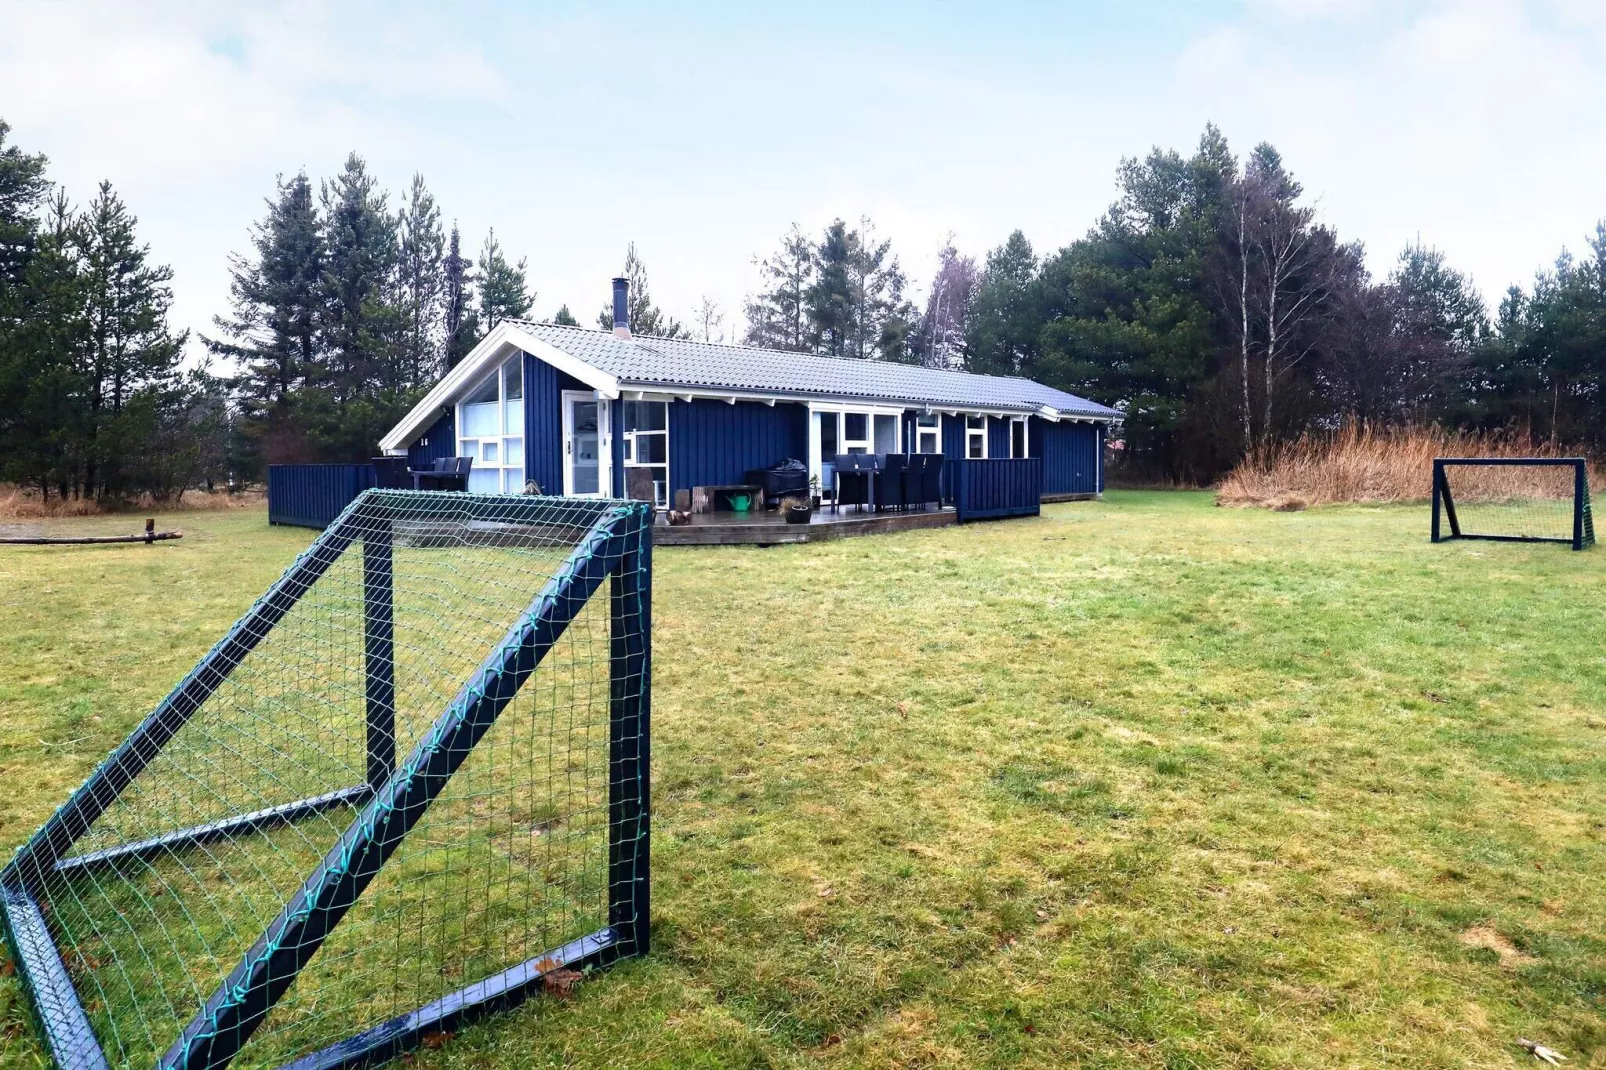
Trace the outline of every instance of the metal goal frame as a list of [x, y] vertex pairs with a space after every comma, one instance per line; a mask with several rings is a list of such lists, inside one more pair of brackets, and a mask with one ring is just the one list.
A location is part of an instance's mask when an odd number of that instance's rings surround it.
[[[1453, 539], [1470, 539], [1515, 542], [1549, 542], [1566, 544], [1578, 552], [1595, 543], [1586, 458], [1519, 458], [1457, 457], [1434, 459], [1433, 466], [1431, 541], [1436, 543]], [[1447, 473], [1450, 467], [1567, 467], [1574, 471], [1571, 537], [1515, 535], [1467, 532], [1462, 529]]]
[[[159, 1070], [200, 1070], [228, 1065], [320, 947], [568, 626], [594, 595], [610, 600], [608, 758], [607, 926], [284, 1065], [295, 1070], [328, 1070], [380, 1062], [437, 1033], [541, 991], [546, 973], [605, 965], [649, 950], [650, 864], [649, 844], [651, 509], [647, 503], [451, 493], [452, 505], [482, 524], [551, 522], [582, 531], [566, 559], [406, 756], [397, 759], [393, 734], [391, 523], [372, 523], [388, 507], [442, 492], [368, 490], [339, 516], [0, 870], [0, 920], [44, 1040], [60, 1070], [110, 1070], [112, 1063], [93, 1028], [40, 904], [39, 893], [50, 875], [264, 831], [346, 806], [358, 809], [342, 835], [158, 1061]], [[363, 545], [362, 591], [366, 672], [367, 781], [330, 793], [70, 858], [69, 851], [343, 552]]]

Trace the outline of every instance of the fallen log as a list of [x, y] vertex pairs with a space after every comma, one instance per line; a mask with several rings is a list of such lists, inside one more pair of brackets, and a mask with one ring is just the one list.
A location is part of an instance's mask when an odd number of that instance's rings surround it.
[[182, 538], [182, 532], [176, 531], [158, 532], [154, 530], [154, 519], [147, 519], [144, 533], [131, 535], [74, 537], [27, 536], [19, 537], [0, 537], [0, 544], [15, 545], [75, 545], [129, 543], [144, 543], [148, 544], [158, 541], [174, 540]]

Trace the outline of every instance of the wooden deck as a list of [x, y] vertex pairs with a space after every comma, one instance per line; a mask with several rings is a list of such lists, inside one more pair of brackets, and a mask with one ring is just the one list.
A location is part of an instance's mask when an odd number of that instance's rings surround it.
[[725, 545], [778, 545], [813, 542], [863, 535], [948, 526], [957, 522], [956, 512], [951, 508], [874, 513], [868, 510], [858, 512], [850, 507], [839, 513], [815, 510], [808, 524], [786, 524], [777, 513], [745, 515], [726, 512], [692, 515], [690, 524], [671, 526], [661, 514], [652, 533], [654, 546]]

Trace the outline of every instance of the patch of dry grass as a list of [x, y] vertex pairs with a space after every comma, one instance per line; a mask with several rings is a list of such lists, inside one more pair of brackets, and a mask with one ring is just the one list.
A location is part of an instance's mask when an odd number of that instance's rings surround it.
[[182, 496], [158, 501], [149, 495], [142, 495], [125, 501], [113, 503], [81, 498], [62, 498], [52, 495], [47, 502], [36, 488], [21, 487], [11, 484], [0, 484], [0, 519], [30, 520], [71, 518], [134, 513], [148, 514], [261, 508], [265, 502], [264, 491], [253, 490], [235, 494], [197, 490], [186, 491]]
[[[1441, 457], [1577, 457], [1577, 452], [1531, 438], [1526, 433], [1480, 434], [1447, 431], [1439, 427], [1383, 428], [1351, 422], [1332, 434], [1309, 434], [1293, 442], [1256, 451], [1223, 480], [1216, 497], [1220, 505], [1295, 511], [1309, 506], [1342, 503], [1383, 503], [1425, 501], [1432, 496], [1432, 460]], [[1571, 496], [1571, 482], [1535, 476], [1534, 470], [1496, 468], [1458, 471], [1457, 501], [1499, 501], [1513, 498]], [[1606, 473], [1596, 464], [1591, 469], [1591, 485], [1596, 491], [1606, 485]]]

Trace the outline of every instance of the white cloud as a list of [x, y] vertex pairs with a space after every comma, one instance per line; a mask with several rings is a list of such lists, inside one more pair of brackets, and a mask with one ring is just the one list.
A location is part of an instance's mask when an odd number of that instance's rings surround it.
[[1179, 63], [1175, 93], [1241, 140], [1272, 140], [1344, 236], [1366, 240], [1375, 270], [1386, 270], [1401, 247], [1418, 237], [1442, 248], [1494, 298], [1511, 282], [1525, 282], [1567, 242], [1575, 242], [1606, 209], [1594, 176], [1606, 168], [1606, 80], [1591, 41], [1559, 30], [1516, 0], [1446, 0], [1420, 9], [1397, 25], [1324, 52], [1315, 42], [1283, 27], [1254, 21], [1238, 29], [1231, 54], [1222, 51], [1219, 32], [1202, 36]]
[[241, 247], [276, 174], [304, 166], [328, 174], [351, 148], [421, 141], [423, 131], [407, 105], [505, 99], [507, 84], [476, 50], [454, 41], [428, 15], [384, 23], [372, 39], [335, 24], [318, 4], [290, 3], [266, 9], [206, 8], [177, 3], [47, 5], [0, 2], [0, 94], [16, 145], [51, 156], [50, 174], [77, 201], [88, 199], [99, 179], [109, 179], [140, 218], [142, 235], [176, 269], [175, 322], [202, 330], [226, 304], [225, 254]]
[[1160, 8], [1097, 19], [1024, 6], [911, 20], [860, 13], [849, 36], [821, 13], [754, 5], [715, 13], [644, 8], [621, 20], [583, 9], [329, 6], [297, 0], [218, 6], [163, 0], [45, 4], [0, 0], [0, 108], [20, 146], [52, 156], [51, 174], [81, 201], [108, 177], [130, 203], [157, 258], [175, 265], [178, 323], [201, 328], [227, 304], [226, 254], [241, 249], [277, 174], [302, 167], [326, 177], [355, 149], [393, 192], [421, 170], [473, 252], [490, 225], [513, 256], [527, 255], [542, 316], [563, 302], [589, 321], [632, 239], [646, 256], [659, 302], [683, 317], [706, 291], [735, 315], [755, 278], [750, 265], [795, 220], [810, 229], [869, 213], [921, 283], [945, 234], [978, 255], [1020, 226], [1043, 253], [1082, 235], [1113, 199], [1116, 162], [1157, 144], [1186, 150], [1213, 119], [1241, 150], [1272, 140], [1343, 235], [1365, 240], [1380, 271], [1415, 236], [1440, 245], [1491, 294], [1527, 277], [1606, 213], [1596, 177], [1606, 169], [1603, 65], [1606, 3], [1582, 0], [1415, 0], [1408, 6], [1340, 0], [1250, 0], [1230, 17], [1168, 19]]
[[1374, 14], [1378, 8], [1378, 0], [1250, 0], [1252, 6], [1294, 19], [1354, 19]]

